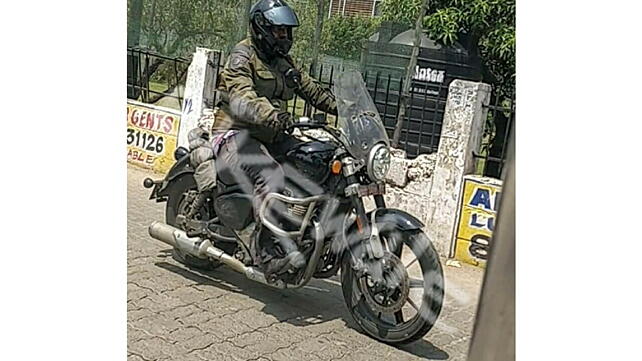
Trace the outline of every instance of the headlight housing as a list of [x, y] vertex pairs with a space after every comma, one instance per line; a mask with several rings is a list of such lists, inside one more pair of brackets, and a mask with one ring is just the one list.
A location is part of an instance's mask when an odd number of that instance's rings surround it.
[[367, 168], [368, 174], [371, 179], [376, 182], [383, 181], [390, 167], [391, 159], [391, 155], [388, 147], [384, 143], [379, 143], [372, 148], [369, 154], [369, 158]]

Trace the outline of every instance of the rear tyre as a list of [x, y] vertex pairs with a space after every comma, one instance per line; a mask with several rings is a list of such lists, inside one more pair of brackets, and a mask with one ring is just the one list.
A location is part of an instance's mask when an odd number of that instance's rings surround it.
[[[166, 223], [177, 228], [183, 229], [176, 221], [177, 216], [186, 210], [186, 196], [189, 190], [197, 190], [195, 180], [191, 174], [187, 174], [179, 177], [169, 184], [168, 197], [166, 204]], [[172, 254], [173, 258], [177, 261], [191, 267], [206, 270], [212, 270], [220, 266], [222, 263], [204, 259], [198, 258], [185, 253], [178, 248], [174, 248]], [[203, 219], [209, 219], [210, 216], [205, 208], [198, 211]]]

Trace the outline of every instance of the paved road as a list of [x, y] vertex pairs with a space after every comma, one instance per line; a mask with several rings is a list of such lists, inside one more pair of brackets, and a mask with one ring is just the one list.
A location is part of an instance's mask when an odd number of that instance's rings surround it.
[[214, 271], [202, 272], [189, 269], [174, 261], [167, 246], [150, 238], [147, 234], [147, 227], [152, 221], [164, 219], [164, 204], [148, 201], [148, 190], [142, 187], [142, 181], [146, 176], [161, 177], [128, 165], [128, 287], [127, 317], [128, 361], [153, 360], [243, 360], [324, 360], [465, 360], [483, 272], [476, 268], [464, 265], [460, 268], [444, 267], [446, 282], [446, 297], [440, 318], [433, 329], [422, 340], [400, 348], [385, 345], [360, 333], [348, 312], [343, 301], [340, 284], [336, 279], [314, 280], [305, 289], [280, 291], [250, 281], [228, 269], [220, 268]]

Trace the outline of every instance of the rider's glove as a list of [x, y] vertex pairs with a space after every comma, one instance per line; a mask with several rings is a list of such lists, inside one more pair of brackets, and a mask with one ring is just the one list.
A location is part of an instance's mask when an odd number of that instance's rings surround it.
[[272, 121], [273, 125], [274, 123], [274, 128], [275, 128], [282, 131], [287, 129], [293, 125], [294, 121], [292, 115], [288, 112], [278, 112], [274, 114], [274, 118]]
[[203, 129], [199, 127], [189, 130], [188, 137], [188, 141], [189, 149], [192, 150], [197, 149], [198, 147], [209, 146], [209, 133]]

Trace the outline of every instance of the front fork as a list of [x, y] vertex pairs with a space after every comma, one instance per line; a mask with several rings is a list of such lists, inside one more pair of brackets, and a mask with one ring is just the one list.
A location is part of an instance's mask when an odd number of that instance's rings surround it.
[[[349, 244], [346, 245], [352, 257], [352, 269], [359, 278], [369, 274], [375, 285], [379, 285], [384, 281], [383, 276], [383, 268], [384, 246], [383, 241], [379, 236], [379, 231], [377, 223], [375, 221], [375, 213], [382, 208], [383, 199], [375, 200], [377, 207], [371, 214], [370, 220], [365, 210], [363, 199], [357, 195], [352, 195], [351, 199], [355, 212], [356, 217], [355, 221], [359, 235], [356, 239], [361, 242], [365, 253], [355, 254], [351, 251], [355, 248], [351, 248]], [[356, 238], [351, 237], [352, 241]], [[382, 196], [374, 196], [382, 198]]]
[[380, 195], [374, 195], [375, 204], [377, 208], [385, 208], [385, 201], [384, 196], [379, 194]]
[[[384, 255], [384, 245], [379, 235], [379, 230], [375, 220], [376, 212], [380, 209], [385, 208], [385, 200], [382, 194], [374, 195], [374, 197], [376, 208], [371, 215], [371, 219], [368, 218], [362, 197], [357, 193], [350, 196], [351, 201], [355, 211], [357, 230], [359, 234], [358, 239], [363, 240], [366, 251], [369, 259], [374, 260], [380, 260]], [[350, 174], [347, 179], [349, 185], [358, 184], [358, 180], [354, 174]]]
[[[375, 201], [376, 209], [371, 212], [370, 218], [365, 210], [363, 199], [358, 194], [353, 194], [350, 198], [355, 211], [356, 218], [355, 221], [359, 235], [358, 239], [364, 242], [364, 246], [369, 260], [375, 262], [367, 262], [369, 265], [364, 264], [358, 257], [353, 257], [353, 268], [358, 274], [362, 275], [369, 272], [377, 282], [382, 274], [382, 263], [377, 261], [382, 259], [384, 255], [384, 248], [401, 258], [402, 243], [391, 240], [391, 244], [384, 244], [385, 240], [380, 237], [379, 232], [379, 226], [375, 219], [377, 211], [381, 210], [386, 208], [384, 196], [380, 194], [373, 196]], [[357, 178], [348, 177], [349, 184], [355, 184]]]
[[[346, 194], [351, 200], [356, 216], [355, 222], [357, 227], [358, 236], [355, 238], [360, 242], [362, 242], [367, 254], [367, 259], [377, 264], [384, 256], [384, 246], [380, 237], [377, 223], [375, 221], [377, 211], [385, 208], [385, 201], [382, 195], [377, 193], [374, 197], [377, 208], [371, 213], [371, 218], [369, 221], [364, 205], [362, 197], [370, 193], [369, 191], [363, 192], [359, 189], [360, 183], [356, 173], [358, 170], [354, 160], [350, 156], [343, 159], [343, 165], [342, 170], [347, 182], [345, 190]], [[352, 255], [353, 267], [358, 272], [364, 270], [363, 263], [359, 258]], [[349, 244], [345, 244], [348, 250], [353, 249]], [[344, 235], [347, 229], [343, 229]]]
[[[392, 244], [388, 244], [387, 246], [388, 250], [400, 258], [401, 257], [402, 247], [402, 243], [400, 242], [393, 242]], [[375, 204], [377, 209], [381, 209], [386, 208], [384, 196], [382, 195], [375, 195], [374, 198]]]

